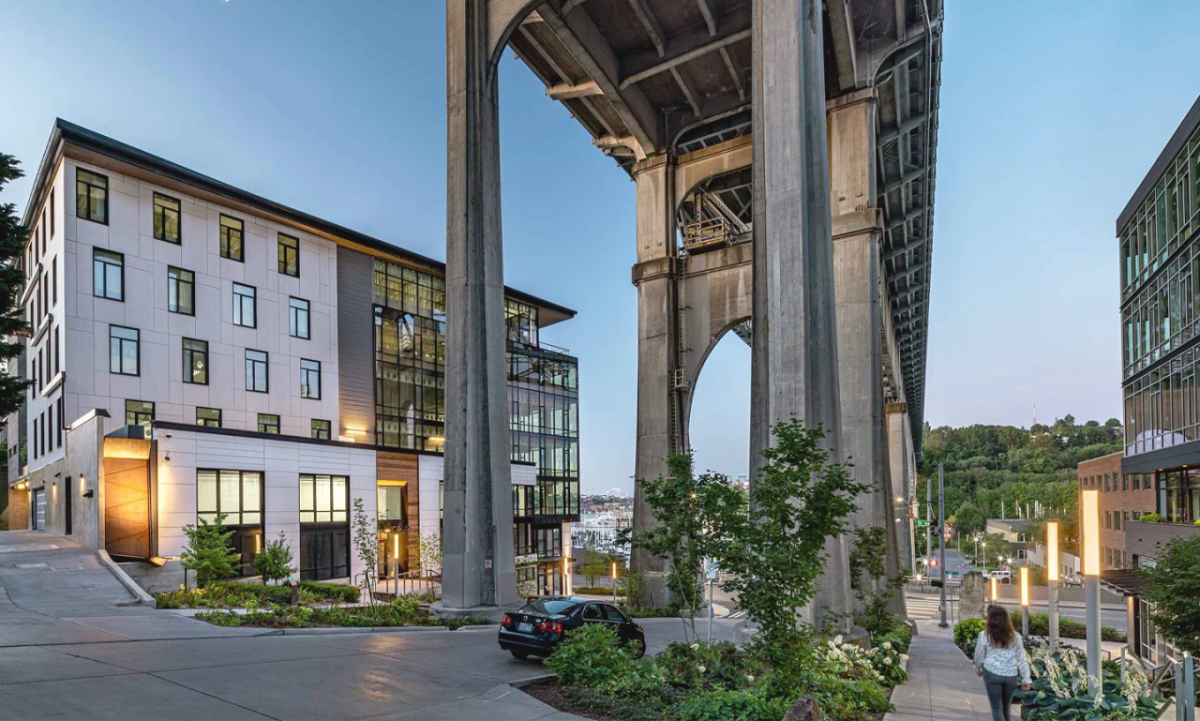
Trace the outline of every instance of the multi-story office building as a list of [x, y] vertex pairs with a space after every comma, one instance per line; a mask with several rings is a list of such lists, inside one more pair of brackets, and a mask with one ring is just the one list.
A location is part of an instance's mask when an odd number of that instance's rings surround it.
[[[30, 237], [22, 262], [29, 282], [21, 300], [32, 326], [24, 372], [33, 382], [22, 418], [9, 419], [9, 448], [27, 445], [27, 463], [8, 479], [29, 501], [22, 521], [128, 558], [175, 557], [184, 545], [183, 526], [224, 515], [250, 574], [254, 552], [281, 533], [293, 545], [303, 578], [349, 578], [360, 571], [351, 551], [350, 523], [356, 503], [378, 520], [381, 567], [416, 570], [421, 535], [440, 533], [444, 429], [445, 285], [444, 264], [255, 195], [69, 123], [58, 121], [37, 174], [25, 218]], [[568, 308], [506, 288], [514, 502], [520, 578], [527, 594], [565, 590], [571, 522], [578, 520], [578, 363], [567, 351], [539, 342], [541, 329], [575, 316]]]
[[1100, 524], [1101, 564], [1103, 569], [1126, 569], [1131, 567], [1127, 541], [1127, 532], [1131, 523], [1148, 514], [1156, 512], [1156, 497], [1154, 489], [1154, 475], [1149, 473], [1122, 473], [1123, 452], [1118, 452], [1082, 462], [1076, 467], [1079, 490], [1094, 489], [1098, 491]]
[[[1120, 214], [1115, 225], [1120, 249], [1121, 327], [1125, 430], [1125, 450], [1119, 474], [1080, 472], [1090, 486], [1100, 490], [1100, 499], [1117, 494], [1129, 500], [1122, 508], [1110, 507], [1101, 519], [1103, 539], [1113, 539], [1102, 557], [1108, 569], [1102, 578], [1112, 587], [1125, 592], [1129, 610], [1130, 646], [1147, 662], [1160, 663], [1174, 653], [1151, 623], [1146, 602], [1139, 597], [1141, 582], [1134, 569], [1153, 564], [1164, 542], [1200, 532], [1193, 524], [1200, 519], [1200, 392], [1197, 369], [1200, 364], [1200, 98], [1180, 124]], [[1161, 520], [1153, 523], [1136, 520], [1134, 513], [1156, 512]], [[1123, 547], [1114, 549], [1119, 529]]]

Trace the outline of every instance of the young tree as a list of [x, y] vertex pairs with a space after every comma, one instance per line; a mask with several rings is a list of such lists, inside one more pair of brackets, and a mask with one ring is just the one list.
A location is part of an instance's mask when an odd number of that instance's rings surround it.
[[372, 618], [376, 617], [375, 595], [378, 571], [378, 521], [368, 516], [365, 512], [362, 497], [353, 499], [352, 534], [357, 556], [363, 566], [363, 570], [359, 577], [365, 590]]
[[642, 482], [643, 494], [647, 504], [652, 508], [659, 525], [634, 538], [635, 545], [671, 562], [666, 584], [671, 595], [671, 606], [679, 610], [685, 626], [685, 638], [696, 638], [695, 615], [704, 603], [703, 585], [701, 578], [704, 558], [714, 558], [729, 542], [728, 535], [734, 525], [745, 523], [743, 497], [722, 474], [708, 473], [694, 478], [691, 453], [673, 455], [667, 460], [671, 476]]
[[254, 559], [255, 568], [261, 577], [264, 584], [274, 581], [279, 582], [286, 579], [297, 570], [293, 565], [294, 558], [290, 545], [287, 541], [284, 533], [280, 530], [278, 539], [267, 544], [262, 551]]
[[868, 486], [854, 482], [846, 464], [831, 463], [822, 442], [826, 432], [821, 428], [806, 428], [795, 418], [772, 427], [776, 445], [763, 451], [763, 463], [750, 494], [748, 512], [742, 509], [737, 520], [725, 521], [730, 539], [718, 556], [722, 569], [734, 575], [724, 588], [737, 594], [738, 603], [758, 626], [756, 644], [767, 660], [785, 667], [794, 651], [803, 646], [808, 633], [801, 612], [817, 593], [817, 581], [825, 568], [827, 539], [848, 531], [848, 518], [856, 508], [855, 495], [868, 491]]
[[440, 575], [441, 571], [443, 548], [442, 534], [436, 530], [419, 532], [418, 541], [418, 551], [419, 561], [423, 575], [428, 576]]
[[[0, 207], [0, 362], [7, 362], [19, 356], [23, 348], [23, 343], [15, 342], [17, 333], [28, 328], [26, 321], [22, 318], [23, 312], [16, 301], [25, 284], [24, 274], [15, 263], [22, 256], [28, 233], [21, 225], [12, 203], [2, 203]], [[25, 390], [32, 383], [14, 374], [0, 374], [0, 418], [18, 411], [24, 401]], [[11, 181], [23, 176], [19, 163], [13, 156], [0, 153], [0, 191]]]
[[1158, 556], [1154, 567], [1142, 569], [1149, 582], [1145, 595], [1146, 600], [1155, 605], [1153, 620], [1159, 631], [1180, 651], [1190, 652], [1194, 656], [1200, 653], [1200, 604], [1196, 603], [1200, 595], [1200, 535], [1188, 538], [1178, 538], [1170, 542]]
[[212, 525], [205, 519], [201, 518], [198, 525], [187, 525], [182, 529], [188, 541], [183, 548], [180, 556], [182, 567], [195, 573], [198, 587], [207, 587], [216, 582], [224, 582], [227, 591], [227, 580], [236, 575], [241, 556], [233, 547], [230, 542], [233, 532], [222, 525], [226, 515], [220, 514]]

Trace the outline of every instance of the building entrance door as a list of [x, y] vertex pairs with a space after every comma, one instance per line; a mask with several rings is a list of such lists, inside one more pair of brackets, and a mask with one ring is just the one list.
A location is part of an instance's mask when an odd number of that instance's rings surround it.
[[45, 530], [46, 524], [46, 504], [45, 491], [44, 488], [33, 491], [33, 530]]

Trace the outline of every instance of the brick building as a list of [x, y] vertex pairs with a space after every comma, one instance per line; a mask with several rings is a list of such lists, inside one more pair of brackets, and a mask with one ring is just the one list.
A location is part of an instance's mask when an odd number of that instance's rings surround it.
[[1121, 467], [1124, 453], [1118, 452], [1078, 464], [1079, 489], [1098, 489], [1101, 533], [1101, 558], [1104, 569], [1122, 569], [1131, 567], [1131, 560], [1127, 551], [1126, 531], [1130, 521], [1135, 521], [1142, 515], [1154, 512], [1156, 507], [1155, 493], [1153, 489], [1153, 474], [1141, 473], [1122, 474]]

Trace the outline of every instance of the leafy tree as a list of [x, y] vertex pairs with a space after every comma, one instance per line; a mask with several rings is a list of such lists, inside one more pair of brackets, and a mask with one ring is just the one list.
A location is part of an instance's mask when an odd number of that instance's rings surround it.
[[973, 534], [984, 530], [987, 520], [982, 510], [974, 503], [967, 501], [960, 505], [953, 515], [951, 520], [961, 539], [966, 538]]
[[1193, 656], [1200, 653], [1200, 604], [1196, 603], [1200, 595], [1200, 535], [1188, 538], [1178, 538], [1171, 541], [1157, 557], [1155, 565], [1151, 568], [1141, 567], [1148, 580], [1148, 587], [1145, 594], [1146, 600], [1154, 604], [1153, 620], [1159, 631], [1181, 651], [1189, 651]]
[[889, 610], [890, 601], [908, 579], [907, 571], [901, 570], [896, 576], [889, 578], [886, 573], [886, 530], [880, 527], [855, 528], [853, 545], [849, 558], [851, 585], [858, 604], [858, 619], [861, 626], [874, 636], [885, 634], [894, 627], [898, 620], [896, 615]]
[[227, 580], [236, 575], [241, 558], [230, 542], [233, 532], [224, 527], [225, 514], [220, 514], [214, 523], [210, 524], [206, 519], [201, 518], [198, 525], [187, 525], [182, 529], [188, 541], [183, 548], [180, 556], [182, 568], [196, 573], [197, 587], [207, 587], [217, 582], [224, 582], [227, 593]]
[[653, 510], [659, 525], [633, 538], [636, 546], [671, 562], [666, 581], [671, 597], [671, 606], [679, 610], [685, 619], [685, 636], [696, 637], [695, 614], [704, 604], [703, 584], [701, 580], [704, 559], [717, 557], [720, 549], [728, 542], [728, 534], [745, 521], [743, 497], [722, 474], [706, 473], [696, 477], [693, 471], [693, 456], [689, 453], [673, 455], [667, 459], [670, 476], [642, 482], [644, 500]]
[[264, 584], [272, 581], [279, 582], [286, 579], [297, 570], [293, 565], [294, 558], [290, 545], [287, 541], [284, 533], [280, 530], [278, 539], [267, 544], [262, 551], [254, 559], [255, 568], [260, 575]]
[[418, 539], [418, 554], [422, 572], [426, 576], [440, 575], [442, 562], [443, 548], [443, 541], [442, 534], [436, 530], [420, 532]]
[[848, 519], [856, 508], [855, 496], [869, 489], [853, 481], [846, 464], [832, 463], [822, 443], [826, 432], [821, 428], [806, 428], [795, 418], [772, 427], [776, 445], [763, 451], [763, 463], [751, 492], [749, 508], [728, 509], [734, 516], [721, 524], [728, 529], [725, 545], [718, 556], [721, 567], [733, 575], [724, 588], [737, 594], [738, 603], [758, 626], [755, 644], [766, 659], [787, 668], [792, 651], [804, 645], [808, 631], [802, 622], [802, 611], [813, 599], [827, 559], [826, 541], [849, 530]]
[[[17, 303], [17, 299], [24, 287], [25, 279], [17, 264], [23, 253], [28, 233], [22, 226], [12, 203], [1, 203], [0, 208], [0, 361], [7, 362], [18, 357], [23, 349], [23, 343], [17, 342], [16, 335], [19, 331], [27, 330], [28, 326], [23, 317], [23, 310]], [[32, 383], [16, 374], [0, 374], [0, 418], [18, 411], [25, 399], [25, 391]], [[0, 153], [0, 192], [8, 182], [24, 176], [14, 156]]]

